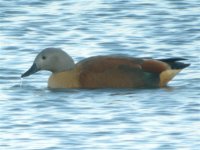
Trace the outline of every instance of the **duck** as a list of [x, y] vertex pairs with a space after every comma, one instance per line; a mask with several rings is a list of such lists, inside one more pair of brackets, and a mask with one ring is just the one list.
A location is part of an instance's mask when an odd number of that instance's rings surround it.
[[179, 57], [160, 59], [144, 58], [140, 58], [128, 56], [120, 55], [104, 55], [94, 56], [87, 58], [75, 63], [71, 56], [69, 55], [63, 50], [59, 48], [46, 48], [39, 53], [36, 57], [31, 67], [26, 72], [21, 75], [21, 79], [22, 78], [29, 76], [37, 72], [42, 70], [46, 70], [52, 72], [48, 80], [48, 88], [54, 89], [77, 88], [84, 88], [88, 89], [101, 88], [159, 88], [166, 87], [169, 81], [170, 81], [182, 70], [190, 65], [180, 61], [187, 60], [184, 58], [179, 58]]

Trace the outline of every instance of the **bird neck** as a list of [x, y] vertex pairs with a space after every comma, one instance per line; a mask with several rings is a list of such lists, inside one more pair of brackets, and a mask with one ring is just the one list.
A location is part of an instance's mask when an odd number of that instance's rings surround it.
[[54, 67], [52, 68], [55, 68], [51, 71], [54, 73], [57, 73], [71, 70], [75, 68], [75, 64], [72, 58], [68, 55], [66, 55], [68, 56], [64, 58], [66, 59], [62, 58], [64, 59], [59, 59], [54, 63]]

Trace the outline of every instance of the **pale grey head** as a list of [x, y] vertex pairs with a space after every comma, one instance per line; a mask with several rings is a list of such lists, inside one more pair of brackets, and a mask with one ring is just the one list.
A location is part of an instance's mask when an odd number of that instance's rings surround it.
[[41, 70], [47, 70], [52, 72], [55, 73], [61, 72], [73, 69], [75, 65], [75, 64], [72, 58], [65, 52], [62, 49], [58, 48], [47, 48], [43, 50], [36, 56], [36, 57], [33, 63], [33, 64], [30, 69], [23, 74], [22, 73], [21, 77], [25, 77], [35, 73]]

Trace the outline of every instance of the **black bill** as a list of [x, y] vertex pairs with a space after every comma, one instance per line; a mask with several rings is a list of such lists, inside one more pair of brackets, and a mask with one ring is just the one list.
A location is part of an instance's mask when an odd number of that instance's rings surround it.
[[25, 73], [21, 75], [22, 79], [24, 77], [26, 77], [35, 73], [35, 72], [39, 71], [39, 70], [36, 65], [35, 63], [34, 63], [29, 70], [25, 72]]

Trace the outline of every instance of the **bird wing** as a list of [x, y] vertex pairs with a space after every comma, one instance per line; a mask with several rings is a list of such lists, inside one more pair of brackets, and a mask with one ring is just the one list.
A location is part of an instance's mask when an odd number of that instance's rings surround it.
[[153, 85], [154, 86], [158, 84], [159, 77], [158, 75], [169, 67], [170, 66], [165, 63], [160, 61], [150, 59], [134, 58], [130, 57], [110, 56], [95, 56], [97, 57], [92, 57], [85, 59], [77, 64], [80, 73], [79, 80], [80, 83], [82, 87], [86, 88], [90, 88], [113, 87], [118, 87], [120, 88], [125, 87], [129, 88], [130, 87], [144, 87]]

